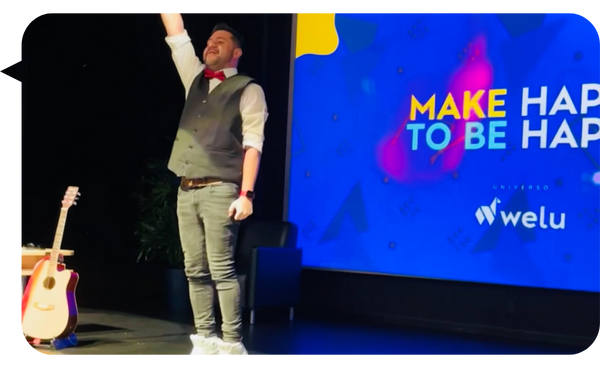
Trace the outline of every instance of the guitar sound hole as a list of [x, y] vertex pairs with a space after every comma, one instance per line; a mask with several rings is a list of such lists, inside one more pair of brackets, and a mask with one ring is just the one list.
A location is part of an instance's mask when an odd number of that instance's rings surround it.
[[52, 277], [48, 277], [44, 280], [43, 284], [46, 289], [52, 289], [55, 285], [55, 279]]

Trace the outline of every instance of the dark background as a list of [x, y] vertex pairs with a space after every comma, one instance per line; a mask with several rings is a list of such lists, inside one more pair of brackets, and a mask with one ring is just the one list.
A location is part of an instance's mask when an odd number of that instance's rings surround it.
[[[135, 262], [137, 244], [133, 232], [138, 219], [133, 196], [146, 159], [168, 159], [184, 101], [184, 92], [164, 39], [166, 35], [160, 15], [45, 15], [32, 22], [23, 36], [23, 153], [22, 242], [52, 247], [61, 201], [67, 186], [74, 185], [81, 187], [82, 196], [78, 206], [70, 209], [62, 247], [75, 250], [75, 256], [67, 258], [68, 266], [81, 274], [76, 296], [80, 307], [125, 311], [166, 318], [185, 319], [189, 317], [188, 309], [174, 317], [168, 306], [174, 294], [184, 298], [178, 301], [185, 304], [187, 287], [165, 281], [163, 270], [155, 265]], [[600, 312], [599, 293], [576, 292], [313, 270], [303, 270], [299, 316], [359, 320], [537, 340], [588, 347], [598, 334]], [[197, 51], [201, 50], [215, 23], [224, 21], [246, 35], [246, 45], [239, 70], [257, 79], [265, 91], [270, 115], [265, 128], [266, 141], [256, 188], [257, 196], [251, 220], [281, 220], [283, 215], [292, 15], [213, 15], [184, 15], [184, 22]]]

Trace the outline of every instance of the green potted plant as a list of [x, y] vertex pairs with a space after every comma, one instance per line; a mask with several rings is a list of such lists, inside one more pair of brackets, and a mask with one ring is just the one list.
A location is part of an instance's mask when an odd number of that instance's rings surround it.
[[154, 262], [170, 268], [183, 269], [183, 255], [180, 242], [176, 210], [178, 182], [176, 177], [168, 170], [166, 160], [151, 160], [146, 162], [145, 169], [140, 177], [138, 190], [135, 194], [139, 212], [139, 220], [136, 227], [135, 234], [139, 244], [137, 255], [137, 262]]
[[135, 236], [138, 242], [137, 257], [136, 262], [149, 264], [154, 272], [162, 272], [163, 276], [165, 307], [169, 318], [178, 322], [189, 322], [191, 313], [187, 280], [184, 271], [183, 254], [179, 237], [177, 213], [177, 192], [179, 183], [178, 179], [167, 167], [167, 160], [149, 160], [145, 164], [139, 179], [137, 189], [135, 193], [135, 200], [137, 204], [138, 220], [135, 231]]

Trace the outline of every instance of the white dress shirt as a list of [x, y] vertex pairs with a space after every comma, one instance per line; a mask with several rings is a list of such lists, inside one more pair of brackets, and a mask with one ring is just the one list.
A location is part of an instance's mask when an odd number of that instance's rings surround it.
[[[255, 83], [250, 83], [243, 91], [240, 102], [240, 108], [242, 123], [243, 147], [252, 147], [262, 152], [264, 137], [264, 126], [268, 116], [267, 107], [264, 92], [261, 86]], [[185, 89], [185, 96], [187, 97], [193, 81], [206, 67], [199, 59], [196, 54], [190, 38], [186, 30], [183, 33], [176, 36], [166, 37], [166, 41], [172, 52], [172, 57]], [[237, 68], [227, 68], [222, 70], [226, 77], [230, 77], [238, 73]], [[214, 78], [209, 81], [209, 93], [218, 85], [222, 82], [218, 79]]]

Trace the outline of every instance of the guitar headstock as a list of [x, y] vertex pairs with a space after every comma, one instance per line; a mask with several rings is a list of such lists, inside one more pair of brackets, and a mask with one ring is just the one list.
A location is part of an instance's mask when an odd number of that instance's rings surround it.
[[64, 209], [68, 209], [73, 205], [77, 205], [77, 201], [82, 193], [79, 193], [79, 187], [71, 186], [70, 185], [67, 189], [62, 201], [61, 201], [63, 210]]

